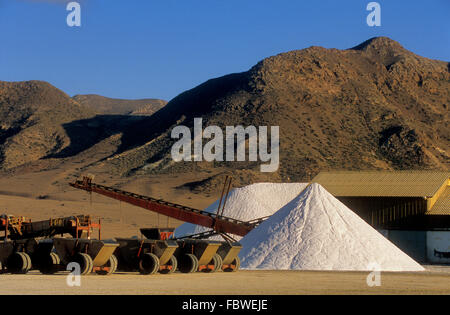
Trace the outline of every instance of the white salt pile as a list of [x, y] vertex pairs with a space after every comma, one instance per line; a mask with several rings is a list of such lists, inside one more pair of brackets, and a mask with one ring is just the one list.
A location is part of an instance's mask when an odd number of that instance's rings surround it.
[[[404, 253], [318, 184], [312, 184], [293, 200], [282, 208], [266, 221], [241, 240], [243, 248], [240, 254], [242, 269], [292, 270], [373, 270], [374, 266], [379, 266], [379, 271], [421, 271], [425, 269]], [[275, 198], [274, 195], [265, 198]]]
[[[240, 188], [234, 189], [230, 192], [223, 215], [232, 218], [244, 221], [248, 221], [264, 217], [270, 216], [276, 212], [282, 207], [293, 200], [302, 191], [306, 188], [308, 184], [302, 183], [259, 183]], [[195, 234], [207, 231], [209, 229], [196, 225], [185, 223], [175, 230], [176, 237]], [[212, 213], [217, 213], [217, 209], [219, 205], [220, 200], [218, 200], [204, 211]], [[242, 238], [234, 235], [233, 237], [238, 240]], [[221, 239], [220, 235], [214, 239]]]

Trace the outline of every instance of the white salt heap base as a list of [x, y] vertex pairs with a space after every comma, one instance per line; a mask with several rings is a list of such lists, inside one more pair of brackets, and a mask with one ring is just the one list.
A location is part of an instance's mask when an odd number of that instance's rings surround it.
[[[276, 212], [282, 207], [293, 200], [302, 191], [306, 188], [308, 184], [302, 183], [283, 183], [279, 184], [275, 183], [259, 183], [240, 188], [234, 189], [230, 192], [223, 215], [232, 218], [244, 221], [249, 221], [263, 217], [270, 216]], [[185, 223], [175, 230], [176, 237], [195, 234], [207, 231], [209, 229], [196, 225]], [[216, 213], [220, 200], [218, 200], [204, 211], [212, 213]], [[241, 237], [233, 235], [238, 241]], [[219, 235], [213, 239], [222, 239]]]
[[[243, 248], [239, 255], [241, 259], [241, 268], [256, 270], [357, 270], [363, 271], [373, 270], [373, 264], [378, 265], [381, 271], [424, 271], [422, 267], [399, 249], [353, 212], [318, 184], [312, 184], [293, 200], [282, 208], [266, 221], [241, 240]], [[265, 198], [276, 198], [276, 194]]]

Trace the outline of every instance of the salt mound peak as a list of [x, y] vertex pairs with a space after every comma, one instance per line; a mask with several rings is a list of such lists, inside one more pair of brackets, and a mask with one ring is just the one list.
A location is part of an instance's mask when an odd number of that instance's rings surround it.
[[[272, 215], [282, 207], [291, 201], [303, 190], [307, 187], [308, 183], [258, 183], [241, 188], [237, 188], [230, 191], [223, 215], [232, 218], [244, 221], [248, 221]], [[176, 237], [199, 233], [207, 231], [209, 229], [196, 225], [185, 223], [176, 229]], [[211, 213], [216, 213], [219, 205], [220, 200], [218, 200], [204, 210]], [[242, 238], [238, 236], [233, 237], [238, 240]]]
[[241, 240], [243, 248], [240, 254], [242, 269], [294, 270], [373, 270], [371, 264], [375, 264], [383, 271], [424, 271], [422, 267], [379, 233], [357, 215], [329, 193], [320, 184], [311, 184], [293, 200]]

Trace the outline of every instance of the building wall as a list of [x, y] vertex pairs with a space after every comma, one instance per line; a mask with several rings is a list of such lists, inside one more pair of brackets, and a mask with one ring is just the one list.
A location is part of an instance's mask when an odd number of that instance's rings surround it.
[[450, 264], [450, 231], [416, 231], [394, 230], [382, 230], [378, 231], [409, 256], [420, 263], [445, 264]]
[[439, 264], [450, 264], [450, 231], [427, 231], [427, 257], [429, 262]]
[[[441, 226], [442, 217], [437, 221], [422, 217], [427, 212], [427, 202], [424, 198], [390, 197], [336, 197], [343, 203], [357, 214], [364, 220], [376, 229], [423, 230], [427, 230], [437, 228], [450, 228], [450, 226]], [[437, 224], [437, 226], [430, 226], [430, 224]], [[446, 219], [446, 224], [449, 222]]]

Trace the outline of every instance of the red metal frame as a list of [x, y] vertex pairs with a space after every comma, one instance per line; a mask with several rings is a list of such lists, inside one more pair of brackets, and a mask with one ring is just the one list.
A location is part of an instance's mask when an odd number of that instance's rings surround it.
[[233, 234], [241, 236], [244, 236], [256, 227], [256, 225], [246, 222], [229, 218], [216, 214], [209, 213], [204, 211], [183, 206], [128, 192], [113, 188], [92, 183], [90, 179], [85, 177], [82, 181], [78, 181], [69, 185], [75, 188], [96, 193], [146, 209], [175, 219], [213, 229], [219, 233]]

